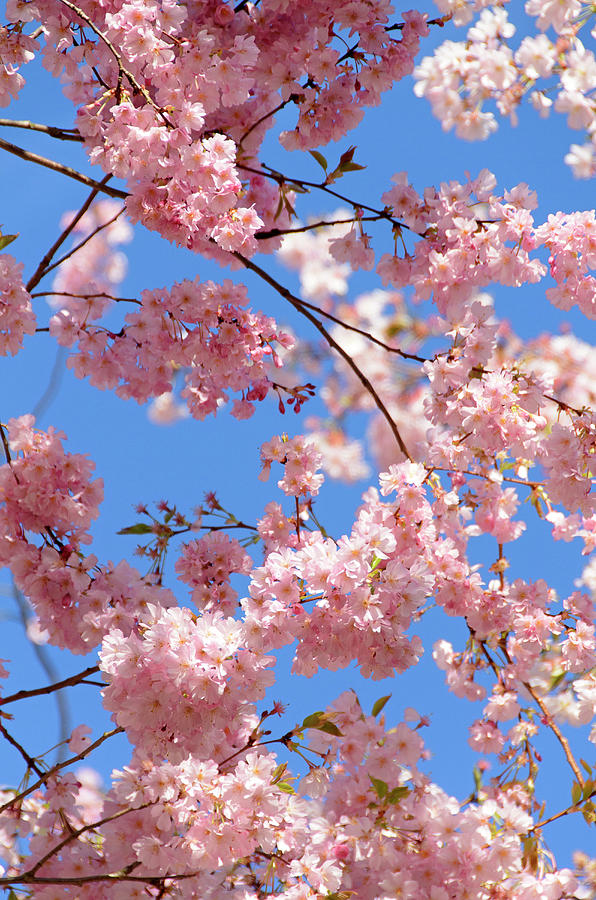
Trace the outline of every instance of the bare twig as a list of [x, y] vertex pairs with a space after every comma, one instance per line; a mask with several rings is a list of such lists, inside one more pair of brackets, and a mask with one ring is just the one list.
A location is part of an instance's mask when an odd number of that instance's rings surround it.
[[88, 676], [94, 674], [99, 671], [99, 666], [91, 666], [79, 673], [49, 685], [35, 689], [25, 690], [21, 690], [11, 695], [0, 698], [0, 706], [10, 703], [36, 696], [48, 694], [61, 690], [66, 687], [73, 686], [83, 682]]
[[314, 305], [304, 300], [300, 300], [301, 304], [332, 321], [345, 329], [359, 334], [388, 352], [394, 353], [407, 360], [411, 360], [423, 363], [429, 361], [427, 358], [412, 354], [390, 345], [373, 336], [372, 334], [352, 325]]
[[84, 138], [80, 134], [77, 129], [65, 129], [40, 123], [36, 123], [28, 120], [16, 120], [4, 118], [0, 118], [0, 127], [14, 127], [43, 133], [58, 139], [68, 141], [83, 142]]
[[47, 266], [43, 274], [44, 276], [51, 271], [58, 267], [82, 248], [100, 232], [115, 222], [124, 212], [125, 208], [124, 207], [107, 221], [98, 226], [88, 235], [70, 250], [52, 264]]
[[86, 300], [104, 298], [116, 302], [124, 302], [142, 305], [141, 301], [134, 298], [117, 297], [106, 293], [101, 293], [81, 294], [63, 291], [43, 291], [30, 294], [32, 298], [50, 296], [58, 296], [69, 297], [75, 299], [84, 299]]
[[297, 94], [291, 94], [287, 99], [283, 101], [276, 107], [263, 115], [246, 130], [237, 142], [237, 146], [241, 147], [245, 139], [263, 122], [270, 117], [274, 115], [285, 107], [288, 103], [293, 102], [297, 99]]
[[357, 365], [348, 353], [341, 347], [318, 319], [313, 315], [305, 304], [263, 269], [252, 261], [238, 252], [231, 254], [237, 259], [248, 269], [254, 272], [272, 287], [302, 315], [313, 324], [323, 336], [325, 340], [344, 360], [370, 395], [387, 422], [401, 451], [408, 460], [412, 459], [397, 427], [387, 408], [370, 381]]
[[362, 217], [354, 216], [347, 219], [329, 220], [320, 220], [316, 222], [293, 228], [282, 229], [274, 228], [267, 231], [260, 231], [255, 234], [255, 239], [259, 240], [263, 240], [275, 237], [298, 233], [302, 233], [321, 228], [344, 224], [350, 224], [367, 221], [378, 221], [385, 217], [378, 215], [370, 215], [372, 216]]
[[583, 788], [585, 783], [582, 773], [574, 757], [567, 739], [562, 733], [559, 727], [545, 705], [543, 700], [529, 683], [523, 682], [524, 686], [540, 709], [543, 715], [544, 722], [551, 730], [559, 742], [569, 765], [573, 772], [579, 785]]
[[22, 791], [0, 806], [0, 814], [12, 807], [22, 802], [23, 799], [40, 788], [47, 780], [55, 775], [58, 771], [83, 759], [87, 756], [108, 739], [116, 734], [123, 733], [125, 729], [117, 727], [103, 734], [95, 741], [78, 754], [55, 765], [37, 781]]
[[26, 288], [30, 294], [33, 289], [40, 281], [49, 269], [49, 265], [55, 254], [59, 248], [65, 241], [77, 224], [88, 210], [101, 189], [109, 180], [112, 176], [107, 174], [98, 186], [94, 187], [90, 194], [81, 207], [46, 253], [40, 262], [35, 272], [27, 283]]
[[129, 196], [127, 192], [107, 186], [72, 168], [32, 152], [0, 139], [0, 148], [26, 161], [32, 162], [60, 173], [92, 188], [96, 188], [101, 192], [110, 196], [121, 199], [125, 199]]
[[0, 733], [20, 754], [26, 763], [29, 769], [35, 772], [39, 777], [43, 777], [43, 772], [36, 763], [36, 761], [10, 733], [6, 729], [0, 721]]
[[379, 219], [388, 220], [394, 227], [405, 229], [417, 234], [414, 229], [398, 220], [386, 209], [380, 210], [363, 203], [354, 200], [334, 190], [323, 182], [314, 182], [299, 178], [287, 176], [268, 166], [263, 163], [263, 168], [257, 169], [245, 164], [236, 163], [238, 169], [267, 177], [281, 185], [290, 185], [295, 184], [301, 187], [308, 187], [320, 190], [348, 204], [355, 209], [365, 210], [373, 214]]

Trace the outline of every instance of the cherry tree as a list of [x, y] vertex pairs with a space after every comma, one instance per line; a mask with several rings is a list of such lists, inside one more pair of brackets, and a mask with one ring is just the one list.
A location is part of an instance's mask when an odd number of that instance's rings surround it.
[[[11, 898], [153, 898], [333, 900], [586, 900], [596, 896], [596, 861], [579, 852], [562, 865], [548, 837], [551, 823], [596, 822], [596, 639], [594, 628], [596, 509], [592, 487], [596, 442], [594, 353], [583, 337], [548, 334], [523, 342], [500, 316], [492, 294], [502, 288], [541, 291], [541, 302], [595, 319], [596, 220], [594, 211], [554, 211], [541, 220], [533, 185], [500, 186], [487, 168], [460, 180], [417, 189], [403, 171], [364, 196], [357, 178], [366, 163], [349, 136], [394, 84], [413, 75], [415, 92], [447, 129], [468, 140], [485, 139], [526, 101], [544, 116], [560, 112], [586, 137], [564, 159], [578, 178], [596, 175], [595, 7], [580, 0], [527, 0], [526, 33], [518, 34], [504, 4], [482, 0], [436, 0], [436, 8], [408, 10], [383, 0], [239, 0], [7, 0], [0, 30], [0, 106], [14, 106], [36, 59], [58, 80], [73, 109], [68, 128], [13, 116], [0, 119], [3, 135], [37, 131], [56, 149], [45, 157], [1, 136], [0, 149], [21, 159], [42, 184], [46, 168], [81, 186], [81, 206], [65, 210], [49, 249], [41, 245], [35, 260], [19, 258], [19, 238], [5, 226], [0, 238], [0, 353], [13, 357], [47, 340], [63, 347], [67, 365], [92, 394], [106, 390], [146, 407], [155, 427], [191, 416], [200, 437], [203, 420], [229, 415], [243, 421], [268, 403], [276, 424], [260, 441], [261, 475], [270, 499], [246, 522], [213, 491], [180, 504], [152, 501], [159, 479], [119, 532], [139, 557], [110, 562], [93, 545], [105, 488], [89, 457], [70, 448], [60, 423], [42, 428], [30, 410], [0, 420], [0, 558], [26, 611], [28, 640], [86, 657], [71, 676], [0, 695], [0, 738], [22, 764], [23, 778], [0, 791], [0, 885]], [[385, 694], [368, 709], [350, 685], [329, 707], [316, 708], [320, 673], [353, 668], [370, 681], [414, 675], [424, 653], [444, 673], [445, 689], [472, 706], [474, 720], [459, 738], [477, 754], [472, 793], [458, 797], [434, 780], [424, 733], [433, 710], [407, 707], [400, 722], [390, 716]], [[52, 698], [85, 687], [113, 720], [102, 734], [82, 720], [64, 736], [57, 763], [19, 739], [17, 726], [32, 698]], [[218, 268], [212, 280], [197, 276], [121, 297], [127, 241], [143, 228]], [[549, 541], [570, 544], [571, 590], [561, 597], [538, 570], [531, 579], [515, 569], [515, 543], [525, 531], [546, 526]], [[276, 693], [276, 659], [289, 647], [294, 675], [312, 679], [312, 710], [296, 722]], [[341, 534], [326, 529], [324, 481], [367, 482], [358, 510]], [[553, 810], [540, 747], [545, 733], [569, 799]], [[309, 178], [266, 161], [273, 141], [308, 163]], [[106, 785], [86, 765], [123, 735]], [[72, 144], [83, 150], [92, 168], [75, 169], [64, 157]], [[430, 642], [426, 623], [432, 610], [444, 624], [444, 635]], [[348, 280], [354, 276], [369, 289], [348, 301]], [[0, 677], [8, 677], [15, 660], [3, 659]], [[309, 219], [307, 200], [321, 212]]]

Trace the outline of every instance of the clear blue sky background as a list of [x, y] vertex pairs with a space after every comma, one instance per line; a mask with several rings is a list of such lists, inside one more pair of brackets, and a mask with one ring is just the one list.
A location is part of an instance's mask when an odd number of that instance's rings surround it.
[[[303, 429], [299, 416], [278, 416], [275, 403], [261, 404], [252, 420], [237, 423], [226, 411], [203, 423], [187, 420], [165, 429], [150, 424], [145, 409], [92, 388], [63, 369], [59, 390], [40, 425], [54, 425], [67, 433], [69, 451], [89, 453], [106, 485], [101, 519], [94, 528], [94, 551], [102, 561], [132, 558], [134, 539], [116, 536], [116, 531], [134, 520], [133, 505], [165, 498], [187, 510], [200, 503], [205, 491], [215, 489], [222, 504], [246, 521], [254, 522], [269, 499], [281, 499], [273, 478], [265, 485], [256, 480], [260, 442], [283, 430], [297, 433]], [[413, 97], [411, 79], [405, 79], [379, 107], [369, 111], [360, 129], [334, 150], [324, 151], [331, 158], [356, 142], [357, 160], [368, 168], [345, 179], [340, 189], [375, 204], [396, 171], [406, 170], [417, 189], [489, 168], [503, 190], [524, 181], [539, 192], [538, 220], [557, 210], [587, 209], [594, 207], [594, 183], [574, 181], [562, 159], [570, 143], [581, 136], [568, 131], [561, 116], [542, 121], [531, 108], [522, 108], [517, 129], [504, 122], [488, 142], [470, 145], [442, 132], [425, 101]], [[326, 674], [311, 681], [289, 678], [290, 654], [282, 654], [272, 698], [291, 704], [286, 720], [289, 725], [333, 700], [344, 688], [356, 688], [367, 710], [380, 695], [392, 693], [387, 719], [397, 721], [406, 705], [432, 717], [423, 737], [434, 754], [427, 769], [441, 786], [463, 798], [472, 788], [471, 770], [476, 758], [467, 745], [466, 725], [479, 711], [448, 694], [429, 654], [434, 640], [443, 634], [462, 647], [465, 636], [457, 624], [436, 613], [420, 629], [428, 651], [420, 666], [393, 682], [364, 683], [353, 670]], [[4, 233], [21, 233], [9, 251], [24, 263], [27, 277], [55, 238], [62, 211], [79, 208], [88, 191], [81, 185], [3, 153], [1, 223]], [[128, 248], [129, 273], [121, 291], [124, 297], [187, 278], [231, 277], [227, 272], [138, 228]], [[25, 351], [14, 359], [0, 359], [0, 420], [31, 411], [46, 388], [56, 355], [56, 344], [44, 333], [28, 339]], [[544, 578], [563, 595], [571, 591], [584, 563], [575, 547], [548, 543], [548, 528], [534, 527], [514, 546], [512, 577]], [[542, 286], [522, 290], [502, 289], [495, 293], [498, 316], [509, 318], [518, 334], [529, 338], [568, 322], [584, 340], [594, 339], [594, 326], [576, 314], [561, 314], [546, 303]], [[36, 64], [23, 71], [28, 81], [21, 100], [2, 113], [6, 116], [71, 127], [73, 111], [56, 82]], [[46, 679], [16, 620], [16, 609], [5, 579], [6, 596], [0, 597], [4, 618], [0, 635], [0, 657], [11, 658], [9, 690], [40, 685]], [[40, 754], [56, 742], [56, 714], [51, 699], [14, 704], [12, 729], [31, 753]], [[328, 483], [317, 506], [326, 528], [337, 536], [349, 530], [364, 484], [352, 487]], [[1, 137], [99, 176], [99, 170], [90, 170], [79, 147], [16, 130], [1, 129]], [[97, 688], [79, 687], [70, 693], [72, 726], [85, 721], [97, 734], [110, 726], [97, 701]], [[550, 761], [542, 777], [548, 781], [554, 809], [569, 802], [569, 778], [559, 746], [548, 739], [543, 746]], [[573, 847], [590, 852], [593, 841], [585, 828], [567, 823], [549, 826], [552, 845], [568, 863]], [[296, 323], [279, 297], [248, 274], [232, 273], [234, 279], [246, 279], [252, 306], [285, 321]], [[270, 139], [264, 160], [293, 175], [316, 179], [320, 173], [312, 159], [284, 152]], [[128, 761], [125, 743], [109, 744], [90, 761], [104, 774]], [[11, 785], [23, 774], [18, 756], [3, 743], [0, 747], [1, 781]], [[78, 671], [94, 659], [79, 659], [51, 649], [50, 655], [62, 677]], [[299, 201], [302, 216], [330, 211], [316, 195]], [[447, 28], [428, 41], [426, 53], [441, 38], [463, 39], [464, 31]], [[370, 276], [354, 279], [352, 292], [381, 285]], [[296, 277], [286, 272], [285, 283], [296, 289]], [[171, 585], [184, 600], [183, 586], [173, 581]], [[46, 315], [44, 300], [38, 301], [40, 319]], [[303, 415], [318, 411], [314, 402]], [[267, 257], [265, 267], [276, 265]]]

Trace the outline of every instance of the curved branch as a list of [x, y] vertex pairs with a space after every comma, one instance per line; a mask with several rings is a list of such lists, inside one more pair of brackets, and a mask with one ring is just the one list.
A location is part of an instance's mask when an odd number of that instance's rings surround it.
[[60, 173], [90, 187], [94, 188], [103, 193], [116, 198], [125, 199], [129, 196], [128, 192], [109, 187], [72, 168], [22, 148], [9, 142], [0, 139], [0, 148], [26, 161], [32, 162]]
[[[90, 207], [100, 190], [100, 187], [94, 187], [89, 196], [76, 214], [68, 224], [41, 260], [35, 272], [27, 283], [26, 288], [30, 294], [33, 289], [50, 269], [50, 263], [58, 249], [64, 242], [80, 220]], [[111, 175], [106, 175], [100, 184], [104, 186], [111, 177]]]
[[15, 120], [4, 118], [0, 118], [0, 127], [14, 127], [43, 133], [60, 140], [80, 142], [85, 140], [80, 134], [77, 129], [65, 129], [40, 123], [36, 123], [28, 120]]
[[90, 675], [99, 671], [99, 665], [89, 667], [77, 674], [43, 687], [27, 690], [21, 690], [13, 694], [0, 699], [0, 706], [10, 703], [36, 696], [47, 694], [60, 690], [66, 687], [73, 686], [81, 682]]
[[368, 222], [377, 221], [385, 217], [379, 215], [370, 215], [372, 216], [361, 217], [355, 216], [348, 219], [330, 220], [321, 220], [306, 225], [293, 228], [282, 229], [274, 228], [267, 231], [263, 231], [255, 233], [255, 239], [260, 240], [268, 239], [273, 237], [284, 236], [289, 234], [302, 233], [320, 228], [346, 224], [353, 224], [366, 221]]
[[412, 360], [422, 363], [431, 361], [429, 359], [413, 354], [407, 352], [392, 346], [375, 337], [371, 333], [352, 325], [314, 305], [301, 299], [299, 302], [306, 307], [327, 318], [345, 329], [359, 334], [388, 352], [394, 353], [407, 360]]
[[423, 236], [409, 226], [393, 217], [387, 209], [380, 210], [363, 203], [354, 200], [330, 188], [323, 182], [313, 182], [303, 179], [286, 176], [263, 163], [263, 169], [258, 169], [236, 162], [236, 168], [269, 178], [281, 185], [286, 184], [290, 186], [294, 184], [300, 187], [308, 187], [320, 190], [350, 205], [355, 209], [366, 210], [380, 219], [389, 221], [394, 227], [408, 230], [422, 237]]
[[56, 764], [36, 782], [25, 789], [0, 806], [0, 814], [21, 802], [26, 797], [40, 788], [48, 779], [52, 777], [60, 770], [79, 761], [87, 756], [95, 749], [111, 737], [124, 732], [123, 728], [118, 726], [110, 731], [103, 734], [95, 741], [75, 756]]
[[24, 748], [5, 728], [0, 721], [0, 733], [20, 754], [27, 765], [27, 767], [40, 777], [43, 777], [43, 773], [36, 761]]
[[387, 422], [401, 451], [408, 460], [413, 460], [390, 413], [370, 381], [357, 365], [351, 357], [335, 340], [323, 325], [310, 311], [303, 301], [294, 295], [262, 268], [237, 251], [231, 254], [248, 269], [254, 272], [271, 286], [301, 314], [311, 322], [323, 336], [325, 340], [344, 360], [370, 395]]

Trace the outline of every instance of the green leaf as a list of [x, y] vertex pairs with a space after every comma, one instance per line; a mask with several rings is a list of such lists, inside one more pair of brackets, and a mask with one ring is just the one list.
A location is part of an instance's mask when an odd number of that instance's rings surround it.
[[135, 535], [148, 534], [153, 532], [153, 527], [145, 523], [139, 523], [122, 529], [117, 532], [118, 535], [127, 535], [131, 534]]
[[571, 796], [572, 798], [572, 802], [575, 806], [580, 800], [582, 795], [582, 789], [579, 783], [574, 782], [572, 786]]
[[325, 715], [323, 711], [317, 711], [307, 716], [300, 727], [301, 730], [307, 728], [316, 728], [320, 722], [322, 718]]
[[584, 805], [582, 810], [582, 814], [585, 820], [589, 824], [593, 824], [596, 820], [596, 811], [593, 804], [589, 802]]
[[272, 774], [271, 780], [271, 784], [277, 784], [285, 772], [287, 768], [287, 764], [285, 762], [278, 765], [275, 769]]
[[388, 790], [388, 786], [386, 782], [382, 781], [381, 779], [377, 779], [369, 775], [369, 778], [374, 789], [379, 799], [383, 799], [387, 794]]
[[172, 518], [174, 514], [174, 510], [169, 510], [164, 517], [164, 523], [168, 523]]
[[325, 172], [327, 172], [328, 164], [326, 158], [319, 151], [313, 150], [308, 151], [312, 157], [318, 162]]
[[15, 240], [16, 240], [19, 234], [7, 235], [2, 235], [0, 232], [0, 251], [2, 250]]
[[378, 699], [374, 704], [372, 710], [372, 716], [375, 717], [380, 713], [385, 706], [387, 702], [388, 702], [392, 695], [387, 695]]
[[393, 788], [387, 795], [386, 799], [388, 803], [392, 804], [396, 804], [404, 798], [410, 794], [410, 789], [405, 786], [398, 786], [400, 787]]
[[281, 781], [277, 783], [277, 787], [283, 792], [289, 794], [294, 794], [295, 792], [292, 786], [287, 782]]
[[583, 758], [579, 760], [581, 764], [586, 771], [589, 776], [593, 775], [592, 774], [592, 768]]
[[594, 782], [591, 780], [587, 780], [584, 785], [582, 792], [582, 797], [585, 801], [589, 796], [590, 797], [594, 790]]
[[331, 721], [327, 721], [320, 725], [315, 727], [319, 730], [326, 733], [336, 736], [343, 736], [339, 728]]

